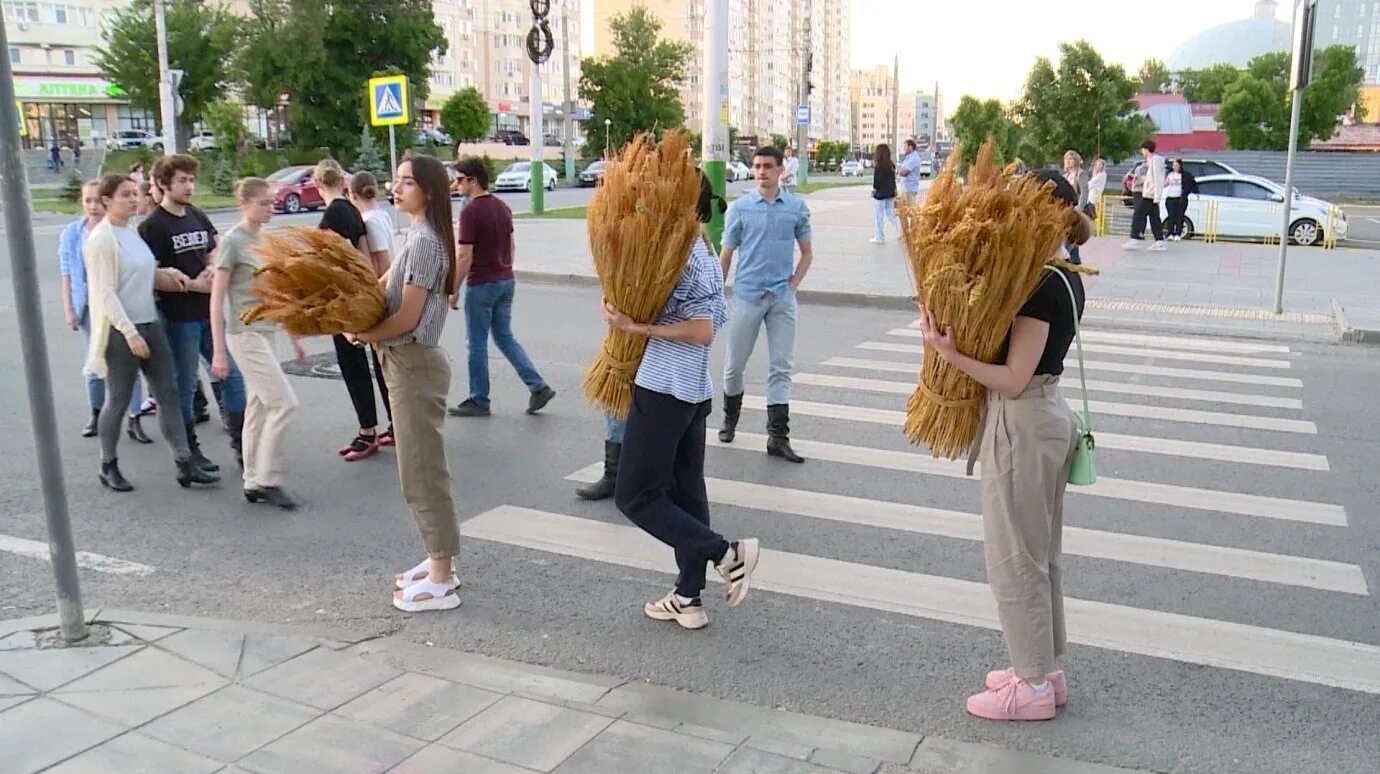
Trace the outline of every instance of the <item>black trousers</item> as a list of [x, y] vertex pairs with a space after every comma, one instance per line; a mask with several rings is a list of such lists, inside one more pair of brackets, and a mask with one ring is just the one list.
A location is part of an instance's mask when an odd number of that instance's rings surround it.
[[704, 474], [706, 421], [712, 410], [711, 401], [694, 404], [636, 386], [625, 430], [615, 492], [616, 507], [634, 524], [674, 549], [679, 572], [675, 590], [681, 597], [698, 597], [705, 586], [707, 563], [719, 561], [729, 549], [728, 541], [710, 528], [710, 516]]
[[1164, 228], [1160, 213], [1159, 204], [1142, 196], [1136, 199], [1131, 235], [1132, 239], [1140, 239], [1144, 237], [1147, 218], [1148, 219], [1155, 241], [1164, 241]]
[[1168, 219], [1165, 225], [1166, 232], [1172, 236], [1180, 236], [1184, 233], [1185, 225], [1185, 216], [1188, 202], [1187, 197], [1174, 197], [1166, 199], [1166, 205], [1168, 212]]
[[371, 353], [374, 366], [374, 375], [385, 410], [391, 423], [391, 409], [388, 392], [376, 350], [371, 347], [362, 349], [353, 345], [342, 335], [336, 334], [333, 339], [338, 365], [355, 410], [360, 428], [364, 429], [378, 427], [378, 417], [369, 363]]

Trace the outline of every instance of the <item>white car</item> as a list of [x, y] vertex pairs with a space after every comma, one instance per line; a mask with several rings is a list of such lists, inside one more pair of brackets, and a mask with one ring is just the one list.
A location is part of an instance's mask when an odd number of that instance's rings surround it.
[[728, 181], [733, 182], [751, 179], [752, 175], [752, 171], [746, 164], [741, 161], [732, 161], [727, 164], [726, 172]]
[[192, 135], [189, 139], [188, 146], [190, 150], [199, 151], [207, 151], [215, 149], [217, 141], [216, 137], [211, 131], [203, 130]]
[[850, 160], [843, 162], [840, 171], [843, 177], [857, 176], [861, 176], [863, 171], [863, 166], [861, 162], [856, 160]]
[[[495, 182], [495, 191], [531, 191], [531, 162], [514, 162], [499, 174]], [[544, 181], [546, 190], [554, 190], [559, 179], [558, 173], [548, 164], [543, 163], [544, 171]]]
[[114, 133], [109, 139], [109, 150], [131, 150], [143, 148], [148, 148], [155, 151], [161, 151], [163, 147], [161, 138], [145, 130], [121, 130]]
[[[1259, 238], [1277, 235], [1281, 226], [1282, 208], [1286, 199], [1284, 187], [1262, 177], [1240, 174], [1211, 175], [1197, 179], [1199, 193], [1189, 197], [1186, 213], [1185, 236], [1189, 237], [1206, 231], [1209, 205], [1215, 203], [1217, 207], [1216, 234], [1226, 237]], [[1339, 207], [1327, 201], [1299, 194], [1295, 188], [1292, 205], [1289, 233], [1294, 242], [1302, 246], [1310, 246], [1321, 242], [1325, 231], [1335, 218], [1336, 237], [1339, 241], [1347, 239], [1348, 225], [1345, 214]]]

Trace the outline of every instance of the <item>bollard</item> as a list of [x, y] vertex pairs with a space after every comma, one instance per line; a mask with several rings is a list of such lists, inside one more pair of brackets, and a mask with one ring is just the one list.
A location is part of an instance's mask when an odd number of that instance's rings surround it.
[[1219, 212], [1219, 203], [1215, 201], [1207, 203], [1204, 234], [1204, 244], [1213, 244], [1217, 243], [1217, 231]]
[[1323, 245], [1324, 249], [1336, 249], [1338, 240], [1337, 233], [1340, 218], [1338, 208], [1332, 206], [1328, 212], [1327, 226], [1324, 232]]

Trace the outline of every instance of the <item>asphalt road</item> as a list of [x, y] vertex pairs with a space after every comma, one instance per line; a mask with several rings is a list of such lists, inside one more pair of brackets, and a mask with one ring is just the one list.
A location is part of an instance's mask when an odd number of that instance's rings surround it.
[[[77, 436], [85, 415], [78, 335], [62, 330], [55, 260], [41, 270], [72, 517], [79, 549], [156, 568], [147, 576], [82, 571], [87, 608], [105, 606], [398, 633], [412, 640], [578, 670], [625, 676], [729, 698], [938, 735], [1163, 772], [1369, 772], [1380, 757], [1380, 517], [1374, 464], [1380, 445], [1372, 387], [1380, 377], [1375, 350], [1310, 343], [1261, 344], [1247, 340], [1118, 338], [1114, 322], [1089, 324], [1102, 489], [1070, 491], [1066, 518], [1067, 592], [1070, 597], [1070, 704], [1052, 724], [999, 726], [966, 717], [961, 704], [987, 670], [1007, 662], [985, 590], [976, 482], [927, 465], [877, 410], [900, 411], [918, 354], [894, 351], [919, 340], [900, 334], [914, 317], [904, 312], [802, 306], [793, 428], [808, 463], [794, 467], [765, 457], [756, 438], [707, 452], [716, 523], [727, 535], [759, 535], [768, 549], [761, 588], [738, 610], [708, 596], [710, 629], [694, 634], [643, 619], [640, 604], [665, 592], [670, 564], [607, 503], [581, 503], [566, 478], [601, 458], [602, 420], [578, 395], [583, 373], [602, 336], [594, 289], [525, 284], [517, 294], [516, 333], [559, 396], [541, 416], [524, 416], [525, 390], [501, 358], [492, 362], [494, 417], [449, 421], [448, 456], [466, 538], [459, 568], [465, 605], [456, 612], [408, 617], [388, 605], [392, 574], [418, 561], [418, 539], [401, 501], [391, 452], [351, 465], [333, 453], [355, 429], [342, 383], [326, 378], [292, 377], [301, 405], [289, 444], [294, 463], [291, 484], [306, 506], [291, 516], [246, 505], [232, 481], [210, 492], [178, 489], [166, 445], [121, 444], [122, 468], [140, 490], [130, 495], [107, 494], [96, 482], [97, 445]], [[45, 539], [18, 346], [0, 353], [0, 536]], [[42, 561], [0, 551], [0, 619], [52, 610], [52, 573]], [[455, 361], [452, 403], [464, 398], [463, 324], [457, 315], [443, 338]], [[749, 395], [764, 394], [765, 344], [749, 368]], [[229, 462], [224, 436], [206, 425], [203, 442], [213, 459]], [[764, 413], [748, 410], [740, 432], [762, 435]], [[56, 236], [39, 233], [42, 254], [54, 254]], [[8, 293], [0, 295], [7, 324], [15, 324]], [[1169, 443], [1159, 454], [1128, 449]]]

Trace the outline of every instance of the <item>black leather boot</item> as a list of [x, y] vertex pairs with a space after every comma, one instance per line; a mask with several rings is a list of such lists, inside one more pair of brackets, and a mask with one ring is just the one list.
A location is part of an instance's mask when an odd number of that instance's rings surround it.
[[176, 461], [177, 473], [176, 481], [182, 488], [189, 488], [193, 484], [214, 484], [221, 480], [219, 476], [198, 466], [192, 459], [186, 459]]
[[193, 401], [194, 405], [193, 409], [194, 419], [194, 423], [199, 424], [209, 422], [210, 418], [208, 410], [208, 402], [203, 388], [199, 379], [198, 379]]
[[261, 488], [248, 488], [244, 490], [245, 499], [251, 503], [258, 503], [263, 502], [274, 506], [282, 510], [289, 511], [296, 510], [297, 502], [281, 487], [263, 487]]
[[742, 406], [743, 394], [734, 396], [724, 395], [724, 415], [722, 424], [718, 434], [719, 440], [723, 443], [730, 443], [734, 440]]
[[219, 466], [209, 459], [204, 456], [199, 446], [199, 442], [196, 435], [194, 424], [186, 424], [186, 430], [188, 446], [191, 453], [191, 459], [195, 466], [209, 472], [213, 473], [219, 471]]
[[576, 493], [581, 499], [594, 501], [606, 499], [614, 495], [622, 444], [618, 442], [605, 441], [604, 475], [597, 481], [585, 487], [578, 489]]
[[768, 419], [767, 427], [768, 434], [767, 452], [769, 456], [778, 457], [793, 463], [801, 463], [805, 460], [795, 453], [791, 447], [789, 440], [789, 409], [788, 404], [767, 405]]
[[141, 417], [136, 415], [128, 418], [128, 423], [127, 434], [131, 440], [141, 444], [152, 444], [153, 440], [149, 437], [143, 429], [141, 423]]
[[100, 413], [100, 408], [93, 409], [89, 419], [82, 429], [82, 437], [87, 438], [95, 437], [98, 432], [98, 424]]
[[218, 381], [212, 381], [211, 385], [214, 398], [218, 407], [219, 414], [223, 428], [228, 432], [231, 432], [230, 416], [226, 409], [224, 401], [222, 382]]
[[99, 479], [102, 485], [116, 492], [131, 492], [134, 488], [124, 477], [118, 466], [118, 460], [113, 460], [109, 462], [102, 462], [99, 475]]
[[228, 428], [230, 436], [230, 446], [234, 452], [237, 463], [242, 470], [244, 466], [242, 449], [244, 417], [244, 412], [229, 412], [227, 416], [228, 418]]

